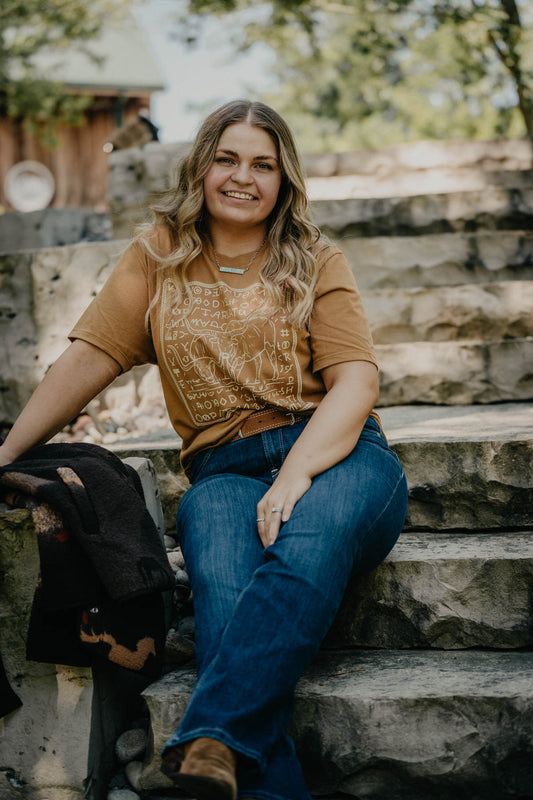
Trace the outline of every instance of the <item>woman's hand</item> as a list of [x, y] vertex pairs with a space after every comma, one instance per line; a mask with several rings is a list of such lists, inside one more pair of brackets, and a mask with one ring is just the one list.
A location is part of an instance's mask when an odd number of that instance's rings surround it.
[[259, 536], [265, 548], [273, 544], [279, 533], [282, 524], [289, 519], [297, 502], [310, 487], [313, 479], [304, 473], [282, 468], [274, 482], [257, 506], [257, 524]]
[[377, 401], [379, 392], [377, 368], [371, 363], [362, 361], [342, 362], [321, 371], [326, 389], [325, 395], [288, 454], [273, 484], [257, 506], [257, 523], [260, 539], [265, 547], [275, 543], [282, 523], [287, 522], [297, 502], [310, 487], [314, 477], [337, 463], [347, 456], [355, 446], [367, 418]]
[[5, 445], [1, 444], [0, 447], [0, 467], [2, 467], [12, 463], [13, 459], [12, 457], [6, 449]]

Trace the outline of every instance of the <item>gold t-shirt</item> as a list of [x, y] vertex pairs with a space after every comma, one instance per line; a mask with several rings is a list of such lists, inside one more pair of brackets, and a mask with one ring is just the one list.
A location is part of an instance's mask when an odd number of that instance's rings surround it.
[[[263, 289], [257, 281], [258, 271], [266, 257], [266, 253], [256, 259], [253, 269], [243, 274], [221, 273], [206, 248], [189, 267], [188, 278], [193, 299], [175, 305], [176, 288], [171, 269], [164, 273], [160, 301], [151, 312], [149, 332], [145, 326], [145, 314], [155, 291], [155, 273], [159, 266], [137, 242], [127, 249], [104, 286], [69, 334], [71, 340], [82, 339], [102, 349], [116, 360], [124, 371], [143, 363], [157, 363], [170, 420], [183, 441], [182, 460], [185, 467], [198, 450], [230, 441], [249, 414], [267, 405], [302, 413], [312, 413], [326, 392], [319, 370], [346, 361], [361, 360], [376, 364], [369, 326], [351, 270], [342, 253], [333, 244], [320, 248], [317, 256], [320, 268], [312, 314], [307, 329], [297, 329], [290, 325], [283, 309], [260, 316], [254, 313], [263, 303]], [[246, 255], [237, 259], [221, 256], [224, 266], [246, 265]], [[159, 232], [156, 239], [160, 248], [168, 247], [167, 238]]]

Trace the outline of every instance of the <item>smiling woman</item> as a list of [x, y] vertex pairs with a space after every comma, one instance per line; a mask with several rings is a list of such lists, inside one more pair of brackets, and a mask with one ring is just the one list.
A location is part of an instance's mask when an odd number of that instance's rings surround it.
[[378, 396], [377, 367], [368, 324], [350, 267], [341, 252], [322, 237], [309, 218], [302, 170], [289, 128], [274, 110], [260, 103], [235, 100], [208, 116], [179, 172], [177, 184], [153, 206], [154, 223], [141, 228], [104, 287], [69, 335], [74, 342], [50, 371], [0, 449], [0, 464], [5, 464], [34, 443], [55, 433], [119, 372], [149, 361], [158, 363], [170, 419], [183, 440], [182, 461], [192, 485], [179, 506], [177, 528], [195, 599], [198, 681], [180, 725], [163, 750], [162, 770], [181, 789], [200, 800], [253, 800], [311, 800], [287, 730], [296, 682], [316, 653], [335, 616], [350, 575], [367, 573], [387, 555], [401, 531], [407, 503], [406, 481], [400, 463], [387, 444], [374, 409]]
[[267, 228], [267, 220], [276, 204], [281, 183], [281, 173], [275, 143], [266, 131], [244, 121], [227, 127], [220, 138], [214, 159], [204, 179], [205, 206], [210, 216], [209, 226], [211, 239], [217, 250], [230, 256], [239, 255], [245, 249], [250, 249], [264, 241]]

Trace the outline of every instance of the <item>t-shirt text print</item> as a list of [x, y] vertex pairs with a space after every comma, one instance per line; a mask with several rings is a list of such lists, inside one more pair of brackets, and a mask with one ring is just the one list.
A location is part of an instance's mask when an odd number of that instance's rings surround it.
[[260, 316], [256, 312], [263, 302], [263, 288], [257, 283], [242, 289], [232, 288], [222, 282], [211, 284], [194, 281], [190, 283], [192, 300], [186, 298], [179, 306], [175, 305], [176, 289], [173, 279], [167, 278], [162, 286], [162, 305], [160, 318], [162, 351], [167, 372], [196, 426], [203, 427], [228, 418], [238, 409], [259, 409], [266, 403], [292, 410], [302, 410], [309, 405], [302, 402], [302, 375], [297, 353], [298, 333], [289, 325], [284, 310]]

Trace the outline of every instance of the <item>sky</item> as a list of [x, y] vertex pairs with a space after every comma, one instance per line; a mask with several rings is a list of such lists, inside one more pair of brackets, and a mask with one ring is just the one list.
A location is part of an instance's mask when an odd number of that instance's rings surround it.
[[[164, 142], [190, 141], [194, 136], [198, 126], [209, 111], [222, 103], [245, 95], [250, 87], [256, 93], [274, 87], [273, 80], [268, 74], [268, 64], [273, 55], [259, 44], [246, 54], [236, 56], [230, 42], [231, 32], [236, 22], [228, 18], [208, 20], [198, 45], [191, 49], [178, 39], [170, 37], [170, 31], [178, 32], [178, 26], [175, 21], [176, 11], [184, 4], [179, 0], [135, 0], [135, 12], [167, 87], [166, 91], [152, 95], [152, 120], [159, 128], [159, 139]], [[193, 110], [194, 103], [204, 106], [201, 110]]]

